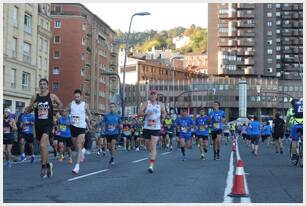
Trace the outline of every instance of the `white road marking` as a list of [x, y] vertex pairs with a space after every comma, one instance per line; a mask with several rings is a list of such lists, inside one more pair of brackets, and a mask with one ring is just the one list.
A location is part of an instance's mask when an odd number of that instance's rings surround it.
[[228, 170], [226, 185], [224, 193], [224, 199], [223, 203], [232, 203], [233, 200], [232, 197], [230, 197], [227, 195], [231, 193], [231, 191], [233, 184], [233, 173], [234, 167], [233, 156], [234, 154], [232, 150], [230, 157], [229, 166], [229, 172]]
[[[251, 201], [250, 197], [241, 197], [241, 203], [251, 203]], [[236, 150], [237, 160], [238, 160], [242, 159], [240, 157], [238, 145], [238, 141], [236, 141]], [[245, 190], [247, 194], [250, 194], [248, 188], [246, 177], [244, 174], [244, 176]]]
[[103, 170], [97, 171], [95, 172], [80, 176], [66, 180], [69, 182], [72, 181], [86, 177], [97, 174], [105, 172], [109, 170], [110, 169], [105, 169]]
[[141, 159], [137, 160], [131, 162], [134, 163], [135, 163], [143, 161], [149, 159], [147, 158], [142, 158], [144, 159]]
[[161, 154], [162, 155], [166, 155], [172, 152], [166, 152]]

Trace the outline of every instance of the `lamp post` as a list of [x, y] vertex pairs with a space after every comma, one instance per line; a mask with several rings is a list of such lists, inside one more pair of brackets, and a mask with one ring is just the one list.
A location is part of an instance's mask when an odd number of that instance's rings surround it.
[[124, 118], [125, 112], [125, 82], [126, 65], [126, 64], [128, 49], [128, 44], [129, 38], [131, 27], [132, 21], [134, 16], [141, 16], [150, 15], [150, 13], [148, 12], [139, 12], [141, 13], [137, 13], [133, 14], [130, 20], [129, 28], [126, 40], [125, 47], [124, 63], [123, 70], [123, 79], [122, 90], [123, 104], [122, 108], [123, 108], [122, 114]]

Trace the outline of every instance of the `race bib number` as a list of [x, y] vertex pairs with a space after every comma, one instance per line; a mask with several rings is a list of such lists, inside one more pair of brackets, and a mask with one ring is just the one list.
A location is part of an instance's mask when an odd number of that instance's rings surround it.
[[152, 127], [156, 127], [156, 121], [154, 120], [150, 120], [149, 118], [148, 122], [148, 126]]
[[185, 133], [187, 133], [187, 128], [185, 127], [181, 127], [181, 131]]
[[116, 129], [114, 124], [109, 124], [108, 127], [108, 131], [113, 132], [111, 131], [115, 131], [115, 129]]
[[48, 119], [48, 109], [39, 109], [38, 112], [38, 119]]
[[80, 124], [80, 117], [78, 116], [72, 116], [72, 124], [77, 126], [78, 125]]
[[9, 134], [10, 132], [10, 127], [3, 127], [3, 133], [5, 134]]
[[137, 136], [139, 135], [139, 132], [137, 132], [133, 133]]
[[66, 132], [66, 125], [60, 125], [60, 131], [64, 132], [65, 130]]
[[205, 126], [201, 125], [200, 127], [200, 131], [205, 131], [206, 127], [205, 129]]
[[128, 136], [132, 134], [131, 133], [130, 131], [124, 131], [123, 134]]
[[220, 127], [219, 123], [215, 123], [213, 124], [214, 128], [219, 128]]
[[30, 129], [29, 125], [24, 125], [23, 128], [23, 132], [29, 132], [30, 130]]

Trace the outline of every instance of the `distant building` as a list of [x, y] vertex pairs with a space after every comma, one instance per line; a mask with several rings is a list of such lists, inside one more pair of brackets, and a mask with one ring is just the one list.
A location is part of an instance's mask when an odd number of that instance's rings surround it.
[[190, 38], [186, 36], [177, 36], [179, 37], [174, 37], [173, 40], [174, 45], [175, 43], [176, 49], [177, 49], [181, 48], [189, 44], [189, 42]]
[[193, 53], [189, 53], [185, 54], [184, 59], [184, 68], [188, 70], [189, 71], [197, 72], [201, 73], [208, 74], [208, 58], [207, 53], [201, 52], [195, 52]]

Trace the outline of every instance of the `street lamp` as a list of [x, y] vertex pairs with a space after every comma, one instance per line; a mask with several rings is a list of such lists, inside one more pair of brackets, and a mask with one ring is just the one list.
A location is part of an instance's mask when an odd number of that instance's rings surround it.
[[125, 82], [126, 65], [126, 64], [128, 49], [128, 43], [130, 32], [132, 21], [134, 16], [143, 16], [150, 15], [150, 13], [148, 12], [141, 12], [133, 14], [130, 20], [129, 28], [126, 40], [125, 47], [124, 63], [123, 70], [123, 81], [122, 88], [123, 86], [122, 90], [123, 104], [123, 109], [122, 114], [124, 118], [125, 112]]

